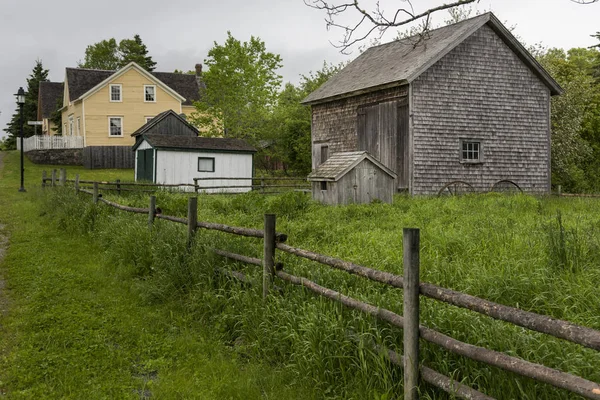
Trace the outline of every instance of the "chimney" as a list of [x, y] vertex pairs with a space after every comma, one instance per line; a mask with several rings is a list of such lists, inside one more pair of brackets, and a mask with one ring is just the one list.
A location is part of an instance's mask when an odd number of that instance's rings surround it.
[[206, 86], [203, 80], [202, 75], [202, 64], [199, 63], [195, 65], [195, 71], [196, 79], [200, 93], [201, 98], [206, 88]]
[[202, 64], [199, 63], [195, 65], [195, 72], [197, 77], [200, 77], [202, 74]]

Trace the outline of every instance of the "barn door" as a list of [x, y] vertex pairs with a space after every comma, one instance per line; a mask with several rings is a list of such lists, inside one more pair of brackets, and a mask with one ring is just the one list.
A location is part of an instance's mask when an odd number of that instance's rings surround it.
[[358, 124], [357, 128], [358, 140], [358, 151], [366, 150], [384, 165], [394, 171], [396, 171], [397, 160], [398, 110], [398, 101], [390, 101], [378, 104], [360, 107], [358, 111]]
[[380, 159], [379, 130], [379, 104], [360, 107], [358, 111], [358, 125], [357, 129], [358, 135], [358, 150], [368, 152], [377, 159]]

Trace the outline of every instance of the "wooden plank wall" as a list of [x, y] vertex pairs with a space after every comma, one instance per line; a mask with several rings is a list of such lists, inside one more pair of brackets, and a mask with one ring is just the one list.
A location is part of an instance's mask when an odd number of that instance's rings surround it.
[[134, 168], [135, 155], [130, 146], [90, 146], [83, 149], [83, 163], [85, 168], [90, 169], [113, 169]]
[[168, 115], [167, 117], [160, 121], [154, 126], [149, 129], [146, 133], [151, 134], [163, 134], [167, 135], [190, 136], [195, 137], [199, 135], [195, 132], [192, 128], [185, 124], [180, 121], [179, 119], [172, 115]]

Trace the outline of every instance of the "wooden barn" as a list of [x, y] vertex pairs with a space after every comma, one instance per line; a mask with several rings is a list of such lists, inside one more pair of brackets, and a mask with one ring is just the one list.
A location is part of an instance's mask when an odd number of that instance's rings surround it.
[[510, 180], [529, 193], [547, 193], [550, 189], [550, 96], [561, 94], [562, 89], [492, 13], [488, 13], [417, 36], [370, 48], [306, 98], [303, 102], [312, 106], [312, 166], [315, 171], [330, 155], [340, 152], [367, 151], [397, 174], [396, 189], [416, 195], [436, 193], [448, 183], [456, 181], [464, 182], [476, 191], [488, 191], [496, 182]]
[[252, 184], [253, 170], [253, 156], [256, 150], [242, 139], [198, 137], [198, 131], [181, 116], [170, 110], [160, 114], [136, 131], [132, 136], [136, 136], [136, 142], [133, 148], [135, 155], [135, 175], [136, 181], [147, 181], [163, 184], [194, 184], [194, 178], [248, 178], [239, 180], [224, 180], [214, 179], [199, 181], [200, 187], [208, 187], [249, 186], [245, 188], [206, 189], [206, 192], [224, 192], [233, 193], [249, 191]]
[[387, 203], [392, 203], [395, 190], [395, 184], [396, 174], [365, 151], [349, 152], [335, 153], [330, 157], [308, 176], [308, 180], [312, 182], [312, 198], [326, 204], [359, 204], [370, 203], [376, 200]]

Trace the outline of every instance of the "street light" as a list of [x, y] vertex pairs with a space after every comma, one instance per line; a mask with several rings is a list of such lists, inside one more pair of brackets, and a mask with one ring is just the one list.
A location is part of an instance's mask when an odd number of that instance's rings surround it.
[[18, 192], [25, 192], [24, 183], [24, 156], [23, 133], [23, 106], [25, 102], [25, 92], [21, 86], [18, 91], [15, 95], [20, 109], [20, 118], [19, 122], [20, 130], [20, 148], [21, 158], [20, 162], [21, 174], [21, 185]]

